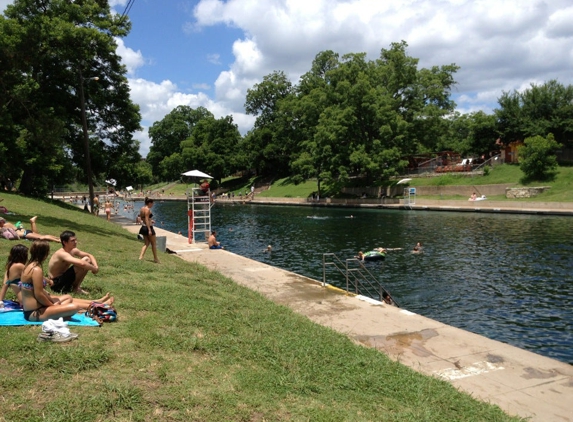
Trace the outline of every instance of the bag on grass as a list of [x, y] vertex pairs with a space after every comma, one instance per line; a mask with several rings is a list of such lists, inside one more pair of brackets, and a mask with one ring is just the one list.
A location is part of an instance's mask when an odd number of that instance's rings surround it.
[[5, 227], [1, 229], [1, 236], [8, 240], [17, 240], [20, 238], [19, 237], [15, 230], [11, 228]]
[[110, 305], [94, 301], [90, 305], [85, 313], [86, 316], [90, 317], [95, 320], [99, 323], [108, 322], [113, 322], [117, 320], [117, 313], [114, 307]]

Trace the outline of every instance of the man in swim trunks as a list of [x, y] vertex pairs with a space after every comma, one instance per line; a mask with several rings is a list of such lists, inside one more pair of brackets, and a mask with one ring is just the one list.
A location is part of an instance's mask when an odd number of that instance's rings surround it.
[[59, 236], [63, 247], [55, 252], [52, 256], [49, 262], [48, 271], [49, 277], [54, 281], [51, 290], [64, 293], [73, 292], [86, 294], [88, 293], [81, 288], [81, 284], [89, 271], [94, 274], [98, 274], [99, 268], [97, 262], [94, 256], [77, 248], [77, 239], [74, 232], [70, 231], [65, 231]]
[[212, 231], [210, 236], [208, 240], [209, 249], [224, 249], [221, 245], [216, 239], [216, 231]]

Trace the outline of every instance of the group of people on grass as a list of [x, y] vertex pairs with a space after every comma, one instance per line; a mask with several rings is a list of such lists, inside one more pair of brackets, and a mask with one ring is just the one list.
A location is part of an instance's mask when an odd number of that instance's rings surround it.
[[[18, 244], [11, 248], [5, 268], [4, 280], [0, 292], [0, 300], [4, 300], [9, 289], [11, 289], [16, 299], [22, 306], [26, 320], [35, 322], [68, 317], [87, 309], [93, 300], [75, 298], [66, 293], [87, 294], [80, 286], [89, 271], [96, 275], [99, 270], [96, 258], [91, 254], [77, 249], [77, 238], [74, 232], [66, 230], [59, 236], [62, 247], [53, 253], [48, 262], [48, 275], [44, 277], [44, 264], [50, 253], [50, 246], [48, 240], [42, 239], [35, 239], [30, 248], [22, 244]], [[95, 301], [112, 304], [115, 299], [108, 294]], [[62, 297], [52, 295], [47, 289], [48, 287], [52, 292], [63, 293]]]
[[[11, 290], [16, 300], [23, 307], [25, 320], [38, 322], [70, 316], [87, 309], [94, 300], [82, 299], [72, 296], [68, 293], [87, 294], [80, 286], [89, 271], [96, 275], [99, 270], [96, 258], [91, 254], [77, 248], [77, 238], [74, 232], [66, 230], [59, 237], [41, 234], [37, 231], [36, 216], [30, 219], [30, 229], [25, 229], [19, 222], [15, 225], [0, 217], [0, 235], [10, 240], [28, 239], [34, 242], [28, 247], [20, 243], [11, 248], [6, 264], [4, 278], [0, 291], [0, 302], [6, 298], [7, 293]], [[153, 215], [151, 211], [154, 203], [153, 199], [146, 197], [138, 217], [141, 227], [139, 234], [145, 240], [138, 259], [142, 260], [150, 245], [153, 253], [154, 262], [159, 263], [157, 252]], [[48, 261], [47, 276], [45, 276], [44, 265], [50, 253], [50, 242], [61, 242], [61, 248], [54, 252]], [[212, 231], [209, 241], [210, 249], [218, 249], [223, 247], [216, 240], [216, 232]], [[95, 301], [112, 305], [114, 298], [109, 293]], [[107, 210], [110, 204], [106, 203], [106, 214], [110, 215]], [[53, 292], [63, 294], [57, 297]]]

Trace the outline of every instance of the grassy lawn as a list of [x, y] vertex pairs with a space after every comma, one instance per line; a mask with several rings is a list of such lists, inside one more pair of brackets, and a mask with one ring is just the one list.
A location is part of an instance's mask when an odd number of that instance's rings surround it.
[[457, 185], [461, 186], [515, 183], [519, 186], [524, 186], [520, 184], [520, 179], [524, 176], [519, 167], [515, 165], [504, 164], [491, 169], [488, 175], [480, 176], [467, 176], [451, 173], [433, 177], [424, 177], [414, 178], [408, 183], [412, 186], [436, 186]]
[[[446, 174], [441, 176], [413, 178], [408, 185], [413, 187], [428, 186], [472, 186], [515, 183], [516, 187], [522, 186], [548, 186], [552, 188], [533, 198], [507, 199], [504, 195], [487, 197], [491, 200], [502, 201], [558, 202], [573, 202], [573, 167], [560, 167], [556, 177], [554, 181], [533, 182], [523, 185], [521, 181], [523, 174], [519, 167], [515, 165], [504, 164], [494, 168], [485, 176], [465, 176], [453, 174]], [[316, 180], [310, 180], [297, 185], [291, 182], [290, 178], [273, 180], [270, 189], [257, 193], [258, 197], [306, 198], [317, 191]], [[227, 178], [223, 180], [222, 186], [230, 192], [234, 192], [237, 197], [242, 193], [249, 192], [253, 183], [258, 182], [255, 176], [244, 178]], [[164, 183], [155, 185], [154, 189], [160, 189], [165, 186], [170, 186], [164, 190], [166, 194], [185, 195], [188, 189], [197, 185], [190, 183], [178, 183], [172, 186]], [[419, 198], [450, 200], [467, 200], [467, 196], [455, 195], [449, 196], [419, 196]], [[334, 197], [346, 197], [342, 194], [338, 194]], [[356, 198], [351, 195], [349, 197]]]
[[[507, 417], [498, 407], [476, 401], [444, 381], [421, 375], [374, 350], [356, 345], [343, 335], [316, 324], [286, 308], [273, 303], [217, 273], [167, 254], [161, 256], [162, 264], [153, 264], [149, 253], [145, 262], [137, 259], [141, 245], [132, 234], [115, 225], [65, 205], [37, 201], [4, 193], [2, 205], [15, 214], [6, 216], [9, 222], [26, 221], [37, 214], [40, 233], [56, 234], [68, 228], [76, 232], [80, 248], [95, 254], [101, 269], [97, 275], [88, 274], [83, 285], [95, 298], [110, 290], [116, 298], [119, 321], [96, 328], [79, 327], [80, 338], [70, 343], [56, 344], [35, 342], [40, 326], [0, 327], [2, 347], [0, 374], [1, 421], [156, 421], [477, 421], [507, 421], [520, 419]], [[15, 242], [0, 239], [0, 252], [5, 258]], [[60, 246], [52, 243], [53, 251]]]
[[280, 179], [274, 182], [269, 190], [264, 191], [257, 195], [261, 197], [277, 197], [300, 198], [308, 198], [312, 193], [317, 191], [317, 184], [316, 180], [311, 180], [295, 185], [287, 178], [283, 179]]
[[[573, 167], [559, 167], [557, 175], [553, 181], [537, 181], [530, 182], [525, 185], [521, 183], [523, 174], [518, 165], [506, 164], [493, 168], [487, 176], [477, 176], [471, 177], [451, 174], [435, 177], [414, 178], [408, 184], [413, 187], [426, 186], [451, 186], [455, 185], [462, 186], [516, 183], [516, 187], [523, 186], [548, 186], [552, 187], [534, 198], [508, 199], [504, 196], [494, 197], [488, 197], [492, 200], [522, 201], [539, 202], [573, 202]], [[449, 198], [443, 197], [438, 199], [454, 199], [467, 200], [467, 198], [462, 196]], [[433, 199], [429, 197], [424, 198]]]

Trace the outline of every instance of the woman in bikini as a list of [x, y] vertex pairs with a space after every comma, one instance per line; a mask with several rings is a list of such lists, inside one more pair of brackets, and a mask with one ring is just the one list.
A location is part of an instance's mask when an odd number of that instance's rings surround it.
[[[21, 288], [20, 286], [22, 273], [26, 265], [28, 258], [28, 248], [22, 244], [18, 244], [11, 248], [7, 262], [3, 285], [0, 291], [0, 301], [4, 299], [9, 288], [11, 288], [18, 302], [22, 302]], [[54, 296], [47, 293], [53, 303], [65, 304], [73, 302], [80, 305], [83, 309], [87, 309], [93, 301], [93, 300], [74, 298], [70, 295]], [[114, 299], [109, 292], [101, 298], [94, 301], [113, 305]], [[46, 284], [51, 284], [50, 280], [46, 280]]]
[[48, 256], [50, 248], [47, 241], [40, 240], [33, 243], [30, 249], [30, 258], [22, 272], [19, 285], [21, 292], [21, 301], [24, 312], [24, 318], [29, 321], [42, 322], [51, 319], [57, 319], [61, 317], [69, 317], [87, 308], [87, 306], [75, 300], [68, 295], [64, 296], [64, 300], [55, 297], [51, 297], [44, 287], [50, 283], [43, 275], [43, 263]]
[[9, 253], [5, 269], [5, 273], [3, 283], [0, 292], [0, 301], [5, 299], [6, 294], [9, 288], [12, 288], [18, 302], [21, 302], [20, 286], [19, 286], [21, 274], [28, 258], [28, 248], [21, 244], [19, 244], [12, 247]]
[[105, 211], [107, 217], [107, 221], [110, 221], [111, 215], [111, 211], [113, 207], [113, 205], [108, 198], [106, 201], [104, 205]]
[[145, 205], [141, 208], [139, 216], [142, 221], [142, 226], [139, 233], [143, 236], [145, 243], [142, 249], [138, 260], [142, 260], [149, 245], [151, 245], [155, 263], [160, 263], [160, 262], [157, 256], [156, 241], [156, 234], [153, 225], [154, 221], [152, 220], [153, 214], [151, 213], [151, 209], [154, 203], [153, 199], [145, 197]]
[[4, 218], [0, 218], [0, 233], [6, 230], [10, 230], [13, 235], [9, 237], [2, 235], [11, 240], [18, 240], [23, 239], [32, 240], [46, 240], [59, 243], [60, 241], [59, 237], [54, 236], [50, 235], [42, 235], [38, 233], [36, 222], [37, 216], [35, 216], [30, 219], [31, 226], [31, 230], [24, 229], [22, 226], [17, 227], [12, 224], [7, 222]]

